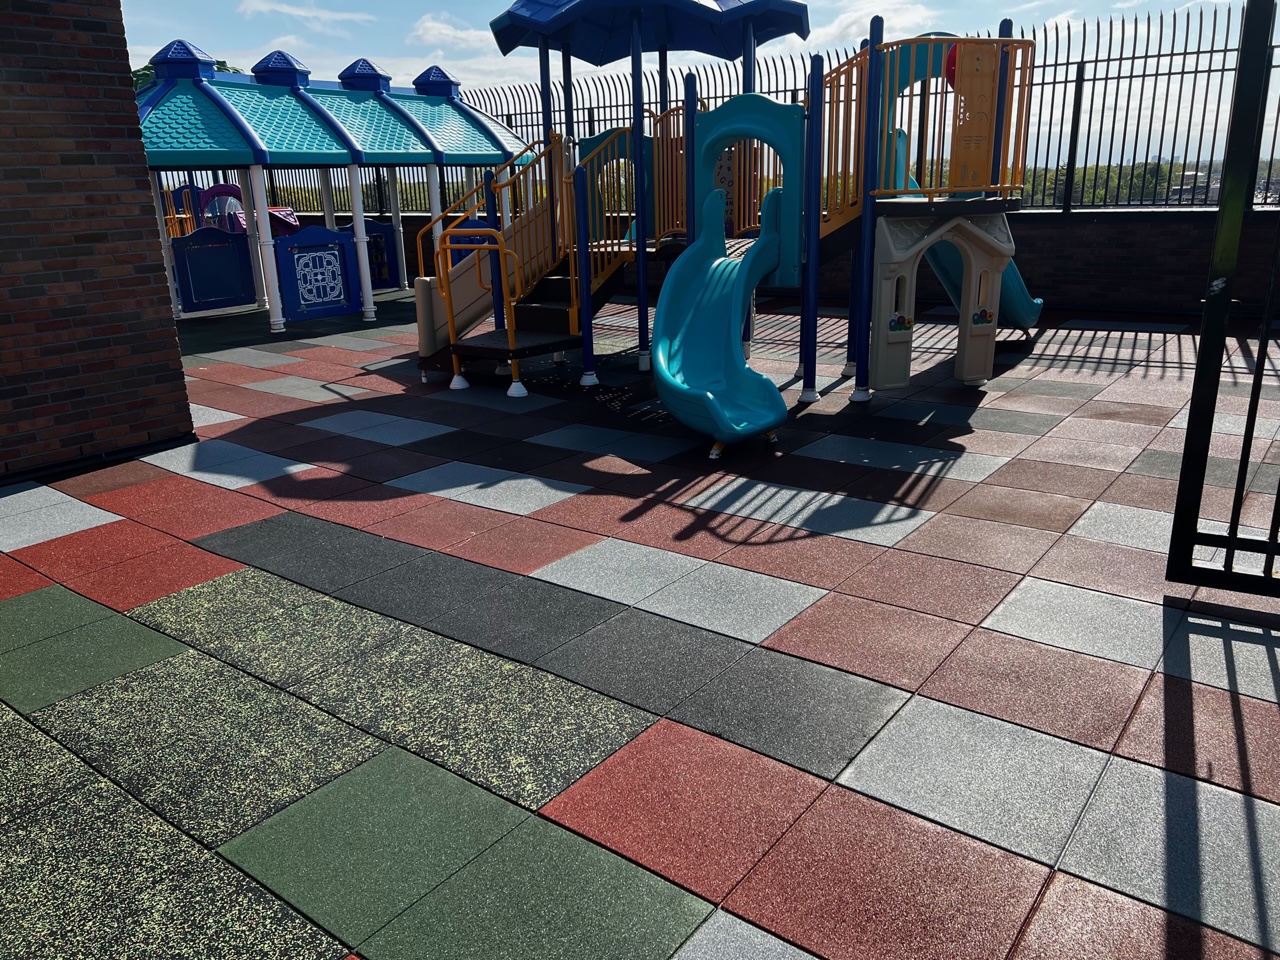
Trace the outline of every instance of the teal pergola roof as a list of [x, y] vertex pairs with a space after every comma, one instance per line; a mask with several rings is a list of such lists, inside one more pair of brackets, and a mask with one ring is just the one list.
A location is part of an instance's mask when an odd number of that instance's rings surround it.
[[190, 43], [178, 39], [151, 58], [157, 77], [137, 95], [148, 165], [154, 169], [204, 169], [258, 164], [280, 167], [340, 166], [354, 163], [403, 166], [433, 164], [496, 165], [509, 159], [525, 146], [511, 130], [461, 100], [457, 82], [438, 66], [427, 69], [415, 82], [414, 90], [392, 89], [389, 75], [368, 60], [357, 60], [341, 73], [338, 82], [310, 81], [308, 68], [284, 51], [275, 51], [256, 64], [251, 75], [214, 72], [214, 59]]

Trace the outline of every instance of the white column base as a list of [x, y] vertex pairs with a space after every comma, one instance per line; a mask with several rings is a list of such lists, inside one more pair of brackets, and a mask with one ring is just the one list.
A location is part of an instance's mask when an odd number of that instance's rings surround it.
[[803, 390], [799, 399], [801, 403], [813, 403], [817, 402], [821, 399], [820, 395], [816, 389], [810, 390]]
[[638, 360], [638, 369], [642, 372], [649, 372], [651, 369], [651, 354], [648, 352], [640, 352]]
[[552, 358], [553, 363], [562, 364], [565, 362], [565, 355], [563, 351], [558, 351], [553, 353]]
[[513, 381], [507, 392], [507, 396], [515, 398], [523, 398], [528, 396], [528, 391], [520, 381]]
[[581, 386], [594, 386], [599, 385], [600, 381], [595, 373], [584, 373], [579, 382]]
[[751, 360], [751, 341], [743, 341], [743, 352], [745, 360]]
[[849, 403], [858, 403], [869, 402], [872, 398], [870, 390], [855, 390], [849, 397]]
[[273, 334], [285, 333], [286, 331], [285, 321], [281, 319], [272, 319], [270, 322], [270, 332]]
[[457, 390], [468, 389], [470, 385], [469, 383], [462, 374], [456, 374], [450, 381], [449, 390]]

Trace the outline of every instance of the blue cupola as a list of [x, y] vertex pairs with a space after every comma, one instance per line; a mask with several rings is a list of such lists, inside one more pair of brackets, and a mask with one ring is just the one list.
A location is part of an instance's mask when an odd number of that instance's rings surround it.
[[440, 66], [434, 65], [429, 67], [418, 76], [413, 82], [415, 92], [420, 95], [450, 98], [460, 98], [460, 82]]
[[252, 73], [258, 83], [278, 86], [305, 87], [309, 85], [310, 70], [303, 63], [284, 51], [277, 50], [270, 53], [253, 66]]
[[349, 90], [372, 91], [390, 91], [391, 81], [391, 75], [370, 60], [362, 58], [356, 60], [344, 69], [337, 77], [344, 88]]
[[172, 41], [155, 54], [148, 62], [154, 67], [156, 79], [198, 78], [212, 79], [215, 71], [215, 59], [193, 44], [180, 39]]

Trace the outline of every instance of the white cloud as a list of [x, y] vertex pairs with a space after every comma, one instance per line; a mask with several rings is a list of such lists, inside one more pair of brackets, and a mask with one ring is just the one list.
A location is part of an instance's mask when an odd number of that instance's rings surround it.
[[807, 42], [795, 39], [800, 48], [815, 49], [856, 44], [868, 35], [871, 18], [877, 15], [884, 17], [884, 34], [886, 41], [917, 35], [937, 25], [940, 18], [939, 11], [920, 2], [909, 2], [887, 5], [880, 0], [855, 0], [828, 24], [812, 29]]
[[1146, 0], [1119, 0], [1112, 5], [1113, 9], [1128, 9], [1136, 7], [1142, 4]]
[[452, 49], [469, 50], [492, 50], [497, 46], [490, 31], [473, 28], [468, 24], [445, 13], [431, 13], [423, 16], [417, 21], [406, 39], [408, 43], [426, 46], [446, 52]]
[[259, 14], [280, 14], [298, 19], [309, 29], [315, 32], [337, 37], [349, 37], [348, 32], [339, 25], [345, 23], [366, 23], [375, 21], [376, 17], [369, 13], [353, 11], [337, 11], [319, 7], [312, 3], [307, 6], [303, 6], [271, 0], [241, 0], [238, 11], [243, 16], [252, 17]]

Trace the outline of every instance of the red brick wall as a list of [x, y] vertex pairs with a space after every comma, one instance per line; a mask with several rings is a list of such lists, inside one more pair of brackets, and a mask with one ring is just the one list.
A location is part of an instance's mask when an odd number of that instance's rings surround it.
[[98, 459], [133, 446], [190, 433], [191, 423], [129, 68], [119, 0], [86, 0], [70, 3], [6, 0], [0, 22], [0, 411], [0, 477], [60, 463]]

